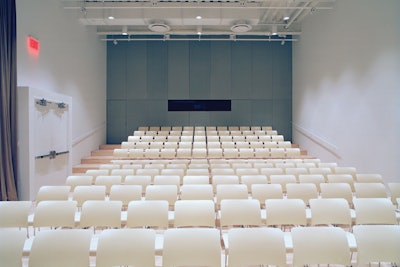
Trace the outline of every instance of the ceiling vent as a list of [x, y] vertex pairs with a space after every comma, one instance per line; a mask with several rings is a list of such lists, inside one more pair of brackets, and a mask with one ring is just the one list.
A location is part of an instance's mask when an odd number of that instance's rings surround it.
[[148, 26], [149, 30], [154, 31], [152, 32], [164, 33], [170, 31], [170, 27], [168, 25], [161, 23], [153, 23], [155, 24], [151, 24]]
[[236, 24], [231, 27], [231, 31], [237, 33], [242, 33], [247, 32], [252, 29], [252, 26], [248, 24]]

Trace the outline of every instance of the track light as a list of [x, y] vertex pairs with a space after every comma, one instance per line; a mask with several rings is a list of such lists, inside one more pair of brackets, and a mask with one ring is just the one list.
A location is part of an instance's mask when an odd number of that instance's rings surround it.
[[122, 35], [127, 35], [128, 33], [128, 29], [126, 25], [122, 27]]

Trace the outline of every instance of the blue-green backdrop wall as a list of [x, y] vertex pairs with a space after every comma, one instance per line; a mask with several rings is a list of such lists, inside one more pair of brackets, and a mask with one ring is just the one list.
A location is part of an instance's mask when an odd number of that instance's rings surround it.
[[[282, 45], [278, 42], [208, 41], [125, 41], [115, 45], [109, 41], [107, 49], [107, 143], [119, 143], [126, 140], [139, 126], [197, 126], [244, 125], [271, 126], [290, 141], [292, 136], [291, 122], [292, 118], [292, 48], [290, 43]], [[228, 112], [207, 112], [203, 111], [191, 112], [168, 112], [168, 99], [203, 99], [232, 100], [232, 110]]]

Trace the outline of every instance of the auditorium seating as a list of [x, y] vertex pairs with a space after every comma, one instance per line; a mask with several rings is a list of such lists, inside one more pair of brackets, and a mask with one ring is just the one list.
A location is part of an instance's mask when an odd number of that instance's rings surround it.
[[[184, 264], [230, 266], [270, 264], [270, 265], [339, 264], [349, 265], [379, 261], [399, 264], [397, 256], [390, 252], [393, 247], [398, 251], [398, 242], [394, 239], [382, 245], [389, 253], [369, 253], [362, 236], [366, 230], [355, 230], [365, 226], [377, 227], [370, 231], [378, 233], [366, 240], [382, 240], [389, 228], [394, 237], [398, 233], [400, 217], [398, 209], [399, 183], [391, 183], [386, 186], [380, 174], [358, 173], [355, 168], [342, 166], [305, 155], [275, 131], [269, 128], [248, 126], [226, 127], [157, 127], [153, 126], [136, 131], [120, 147], [128, 151], [122, 155], [115, 148], [113, 160], [83, 173], [66, 177], [65, 185], [41, 187], [35, 201], [0, 203], [0, 233], [10, 228], [24, 234], [25, 243], [21, 253], [34, 266], [42, 266], [44, 254], [38, 255], [38, 247], [43, 232], [71, 231], [75, 235], [80, 228], [91, 228], [81, 232], [84, 236], [90, 233], [89, 244], [78, 248], [85, 251], [85, 263], [92, 256], [96, 266], [132, 265], [146, 262], [152, 266], [156, 257], [162, 257], [155, 265]], [[205, 238], [210, 233], [210, 238], [207, 249], [187, 240]], [[134, 251], [133, 238], [145, 238], [141, 252]], [[332, 233], [341, 240], [341, 245], [334, 246], [334, 242], [325, 242]], [[332, 244], [331, 253], [317, 253], [321, 249]], [[341, 261], [333, 251], [346, 255], [346, 261]], [[179, 255], [183, 251], [191, 251], [195, 254]], [[350, 257], [352, 252], [361, 252], [355, 258]], [[66, 246], [66, 253], [72, 253], [73, 249]], [[260, 250], [262, 244], [271, 249]], [[131, 243], [129, 250], [122, 245]], [[192, 249], [205, 249], [201, 253]], [[132, 261], [124, 259], [129, 254]], [[209, 259], [203, 259], [206, 255], [211, 255]]]

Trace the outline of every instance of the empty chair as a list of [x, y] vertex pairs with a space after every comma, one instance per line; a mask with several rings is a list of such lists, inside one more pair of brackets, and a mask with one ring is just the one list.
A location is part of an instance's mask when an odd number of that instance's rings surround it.
[[353, 204], [353, 194], [350, 185], [347, 183], [321, 183], [320, 186], [321, 191], [320, 194], [321, 198], [343, 198], [347, 200], [351, 207]]
[[341, 198], [331, 198], [327, 199], [310, 199], [311, 221], [311, 225], [315, 226], [320, 225], [342, 225], [347, 227], [351, 227], [352, 223], [351, 212], [349, 204], [345, 199]]
[[180, 196], [181, 200], [213, 200], [214, 196], [212, 185], [208, 184], [185, 184], [181, 186], [181, 191]]
[[318, 192], [320, 192], [321, 191], [320, 186], [320, 184], [325, 182], [325, 179], [323, 175], [321, 174], [300, 174], [298, 178], [300, 183], [312, 183], [316, 185]]
[[28, 234], [28, 218], [32, 205], [32, 201], [0, 201], [0, 228], [26, 228]]
[[239, 177], [243, 175], [258, 175], [259, 173], [259, 169], [255, 168], [236, 168], [235, 173], [236, 171], [236, 175], [240, 176]]
[[254, 158], [254, 149], [252, 148], [239, 148], [239, 158]]
[[117, 175], [115, 175], [111, 176], [111, 175], [104, 176], [100, 175], [102, 176], [97, 176], [94, 183], [96, 185], [104, 185], [106, 188], [106, 195], [109, 195], [111, 187], [111, 186], [121, 184], [122, 180], [122, 177]]
[[41, 201], [46, 200], [68, 200], [69, 195], [70, 191], [70, 186], [64, 185], [62, 186], [41, 186], [37, 194], [36, 200], [36, 204], [37, 204]]
[[155, 176], [160, 174], [160, 170], [156, 168], [146, 168], [144, 169], [137, 169], [136, 171], [136, 175], [145, 176], [151, 176], [151, 181], [153, 181], [154, 177]]
[[255, 151], [255, 158], [269, 158], [270, 156], [270, 149], [268, 148], [256, 148], [254, 149]]
[[318, 193], [316, 185], [312, 183], [303, 183], [299, 184], [295, 183], [291, 183], [286, 185], [287, 194], [287, 198], [290, 199], [302, 199], [307, 206], [308, 204], [310, 199], [317, 198], [318, 198]]
[[286, 191], [286, 184], [291, 183], [296, 183], [296, 177], [293, 175], [272, 175], [271, 174], [270, 179], [271, 184], [281, 184], [283, 192], [285, 193]]
[[350, 255], [350, 249], [348, 243], [346, 234], [344, 230], [338, 227], [296, 227], [292, 229], [291, 233], [293, 245], [293, 266], [302, 266], [316, 264], [335, 264], [347, 266], [351, 266]]
[[367, 183], [384, 183], [382, 176], [380, 174], [370, 173], [365, 173], [361, 174], [356, 174], [356, 182]]
[[289, 168], [285, 168], [285, 174], [291, 175], [295, 175], [297, 181], [299, 181], [299, 177], [300, 175], [304, 175], [308, 174], [308, 170], [307, 168], [297, 167], [287, 167]]
[[24, 245], [27, 237], [25, 233], [16, 229], [0, 229], [0, 266], [15, 267], [19, 267], [23, 266], [22, 261], [22, 257]]
[[393, 204], [399, 206], [399, 204], [398, 200], [400, 197], [400, 183], [391, 182], [393, 183], [388, 183], [388, 186], [390, 193]]
[[281, 229], [275, 228], [235, 228], [229, 230], [228, 235], [229, 251], [226, 256], [227, 260], [227, 266], [232, 267], [236, 267], [254, 265], [259, 265], [266, 266], [271, 265], [282, 266], [286, 266], [286, 256], [284, 234]]
[[349, 174], [353, 177], [354, 181], [357, 179], [356, 176], [356, 168], [354, 167], [348, 167], [336, 166], [335, 168], [334, 166], [333, 172], [336, 174]]
[[392, 263], [392, 265], [400, 265], [400, 225], [357, 225], [353, 227], [353, 231], [357, 245], [357, 265], [367, 264], [374, 262], [387, 262]]
[[164, 200], [146, 200], [142, 201], [131, 201], [128, 205], [127, 213], [127, 217], [126, 228], [140, 228], [147, 227], [164, 229], [168, 228], [168, 214], [169, 206], [168, 201]]
[[141, 200], [142, 194], [142, 186], [138, 185], [113, 185], [110, 190], [109, 199], [113, 201], [114, 200], [121, 201], [123, 206], [123, 208], [127, 208], [128, 205], [130, 201], [139, 200]]
[[173, 208], [177, 199], [178, 194], [178, 190], [176, 185], [150, 185], [146, 187], [145, 199], [148, 200], [164, 200], [168, 201], [170, 207]]
[[106, 229], [99, 234], [96, 255], [96, 266], [99, 267], [122, 266], [155, 266], [155, 245], [156, 235], [154, 229]]
[[214, 193], [216, 193], [218, 183], [219, 184], [239, 184], [239, 177], [235, 175], [213, 175], [212, 178], [212, 182]]
[[355, 196], [358, 198], [387, 198], [387, 191], [385, 185], [382, 183], [354, 183], [355, 192]]
[[95, 181], [96, 177], [100, 175], [109, 175], [109, 170], [105, 169], [99, 170], [101, 169], [90, 169], [85, 172], [85, 175], [91, 176], [93, 177], [93, 181]]
[[37, 234], [33, 240], [29, 260], [29, 267], [52, 267], [56, 266], [61, 267], [87, 267], [90, 263], [89, 259], [91, 238], [93, 233], [89, 230], [81, 229], [62, 229], [55, 231], [42, 231]]
[[260, 174], [268, 176], [267, 177], [268, 181], [270, 181], [270, 176], [273, 175], [282, 175], [284, 174], [284, 170], [281, 168], [272, 168], [266, 167], [268, 168], [261, 168], [260, 170]]
[[152, 179], [150, 175], [136, 175], [132, 176], [127, 176], [125, 179], [125, 185], [140, 185], [142, 188], [142, 194], [144, 194], [146, 190], [146, 187], [151, 184], [151, 179]]
[[154, 180], [153, 184], [156, 185], [175, 185], [179, 192], [180, 183], [181, 185], [181, 180], [180, 176], [176, 175], [156, 175], [154, 178]]
[[[137, 148], [135, 149], [129, 149], [129, 158], [139, 159], [144, 157], [144, 148]], [[139, 144], [143, 144], [141, 145], [147, 146], [146, 143], [140, 142], [142, 143], [137, 143]], [[136, 146], [138, 147], [138, 145]]]
[[165, 169], [161, 169], [161, 171], [160, 175], [169, 176], [179, 176], [180, 178], [181, 183], [183, 178], [183, 177], [185, 174], [185, 169], [181, 168], [167, 168]]
[[265, 201], [266, 219], [266, 224], [269, 226], [279, 226], [283, 228], [286, 226], [303, 226], [307, 225], [306, 208], [304, 201], [300, 199], [268, 199]]
[[285, 156], [285, 149], [283, 148], [271, 148], [270, 151], [271, 158], [284, 158]]
[[215, 215], [214, 202], [211, 200], [180, 200], [175, 203], [174, 216], [174, 227], [208, 227], [215, 228]]
[[249, 193], [253, 192], [252, 191], [252, 185], [255, 184], [267, 184], [267, 177], [264, 175], [244, 175], [240, 176], [240, 183], [246, 185]]
[[81, 207], [84, 202], [88, 200], [104, 200], [106, 195], [106, 186], [102, 185], [93, 185], [89, 186], [77, 186], [74, 191], [73, 194], [73, 200], [77, 201], [77, 207]]
[[192, 175], [187, 175], [183, 177], [183, 185], [188, 184], [209, 184], [209, 181], [210, 179], [208, 175], [199, 176], [201, 175], [196, 175], [190, 176]]
[[315, 167], [322, 168], [330, 168], [333, 173], [334, 170], [336, 166], [337, 168], [338, 164], [335, 162], [319, 162], [315, 165], [318, 165]]
[[354, 180], [352, 176], [353, 175], [347, 174], [329, 174], [328, 173], [327, 178], [328, 183], [348, 183], [350, 186], [353, 192], [354, 192]]
[[189, 176], [208, 176], [209, 174], [209, 170], [205, 168], [198, 169], [196, 168], [191, 168], [187, 169], [186, 175]]
[[356, 224], [397, 224], [396, 213], [395, 208], [390, 200], [385, 198], [355, 198], [354, 201], [354, 207], [356, 215]]
[[216, 200], [217, 208], [219, 204], [220, 205], [221, 201], [225, 199], [248, 199], [248, 190], [246, 185], [242, 184], [219, 184], [217, 185], [216, 196]]
[[206, 158], [207, 156], [207, 148], [203, 147], [205, 148], [193, 148], [192, 151], [192, 157], [195, 158]]
[[211, 174], [214, 175], [235, 175], [235, 170], [232, 168], [228, 167], [226, 168], [211, 168]]
[[70, 175], [72, 176], [68, 176], [66, 180], [65, 185], [70, 186], [70, 191], [73, 192], [76, 186], [81, 185], [91, 185], [93, 181], [93, 177], [88, 175]]
[[[220, 208], [220, 223], [221, 231], [224, 227], [243, 226], [261, 226], [261, 213], [260, 204], [258, 200], [246, 199], [225, 199], [221, 201]], [[225, 238], [224, 242], [228, 240]]]
[[42, 227], [50, 227], [75, 228], [75, 214], [77, 206], [76, 201], [60, 200], [62, 201], [52, 200], [47, 201], [41, 201], [36, 207], [34, 212], [33, 225], [34, 229]]
[[199, 228], [179, 228], [177, 229], [169, 229], [165, 231], [163, 254], [163, 261], [162, 265], [165, 267], [176, 266], [200, 266], [221, 267], [221, 248], [219, 231], [217, 229]]
[[286, 148], [285, 149], [285, 154], [287, 158], [297, 158], [301, 156], [301, 152], [300, 148], [296, 148], [288, 147]]
[[101, 164], [99, 167], [100, 170], [104, 169], [109, 171], [108, 174], [110, 174], [113, 169], [119, 169], [120, 167], [120, 165], [116, 164]]
[[265, 200], [270, 199], [282, 199], [284, 195], [283, 196], [282, 186], [279, 184], [253, 184], [252, 187], [252, 198], [258, 200], [263, 207], [265, 204]]
[[328, 176], [328, 174], [332, 174], [333, 172], [331, 168], [327, 167], [317, 167], [315, 168], [310, 168], [308, 169], [310, 174], [320, 174], [324, 176], [325, 180], [326, 183], [328, 180], [327, 174]]
[[239, 150], [236, 148], [224, 148], [223, 151], [223, 156], [226, 158], [238, 158], [239, 156]]
[[[129, 148], [117, 148], [113, 150], [113, 157], [118, 158], [128, 158], [129, 156]], [[131, 142], [129, 143], [133, 143], [133, 144], [135, 143]]]
[[133, 175], [135, 174], [135, 170], [133, 169], [114, 169], [113, 171], [112, 169], [110, 175], [113, 176], [121, 176], [121, 182], [124, 183], [126, 176]]
[[103, 228], [121, 228], [121, 220], [122, 202], [120, 201], [88, 200], [83, 203], [82, 208], [79, 225], [83, 228], [89, 227], [93, 227], [95, 231], [96, 227]]

